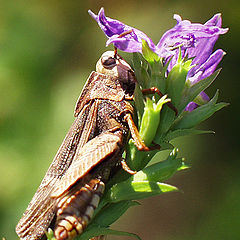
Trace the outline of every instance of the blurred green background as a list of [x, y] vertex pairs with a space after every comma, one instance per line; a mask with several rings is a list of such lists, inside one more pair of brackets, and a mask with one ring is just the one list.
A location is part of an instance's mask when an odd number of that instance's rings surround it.
[[[92, 70], [94, 70], [96, 61], [105, 50], [105, 37], [86, 11], [91, 8], [96, 14], [102, 5], [105, 9], [106, 15], [120, 20], [145, 32], [157, 43], [163, 33], [168, 29], [174, 26], [175, 22], [172, 18], [174, 13], [180, 14], [185, 19], [203, 23], [220, 11], [223, 17], [223, 27], [229, 27], [230, 31], [219, 39], [215, 48], [223, 48], [227, 53], [221, 64], [222, 72], [207, 92], [211, 97], [218, 87], [220, 91], [220, 101], [231, 102], [230, 106], [219, 112], [201, 126], [202, 129], [211, 129], [216, 131], [216, 135], [205, 135], [185, 138], [175, 142], [180, 149], [180, 154], [192, 165], [191, 169], [177, 174], [169, 182], [179, 187], [185, 193], [173, 193], [141, 201], [142, 205], [131, 208], [112, 228], [138, 233], [144, 240], [191, 240], [240, 239], [240, 193], [239, 189], [240, 183], [239, 171], [240, 163], [238, 156], [239, 144], [239, 109], [237, 105], [240, 101], [237, 65], [239, 61], [240, 14], [240, 2], [236, 0], [190, 1], [186, 0], [110, 1], [45, 1], [17, 1], [1, 1], [0, 18], [0, 175], [0, 238], [5, 236], [7, 240], [17, 239], [15, 226], [28, 204], [46, 171], [73, 120], [74, 105], [80, 93], [83, 84]], [[120, 239], [115, 236], [107, 239]]]

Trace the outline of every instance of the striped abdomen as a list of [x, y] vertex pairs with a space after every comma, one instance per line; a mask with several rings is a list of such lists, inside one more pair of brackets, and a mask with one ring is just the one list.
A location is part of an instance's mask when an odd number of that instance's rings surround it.
[[104, 191], [105, 186], [103, 182], [98, 179], [93, 179], [73, 195], [65, 198], [58, 204], [57, 217], [54, 233], [56, 240], [69, 240], [82, 233], [91, 219], [93, 215], [94, 211], [98, 205], [101, 197]]

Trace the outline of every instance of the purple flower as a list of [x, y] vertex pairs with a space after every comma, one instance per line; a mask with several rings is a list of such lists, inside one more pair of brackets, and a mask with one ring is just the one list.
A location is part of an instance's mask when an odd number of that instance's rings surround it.
[[[155, 46], [151, 39], [145, 34], [139, 30], [130, 26], [126, 25], [123, 23], [119, 21], [105, 16], [104, 10], [105, 9], [101, 8], [97, 16], [90, 10], [88, 11], [91, 16], [95, 19], [102, 30], [108, 38], [106, 45], [108, 46], [108, 45], [112, 43], [119, 49], [126, 52], [142, 52], [142, 39], [146, 41], [151, 49], [155, 52]], [[123, 36], [124, 37], [118, 36], [124, 33], [128, 31], [132, 32], [128, 34]]]
[[[214, 45], [220, 34], [224, 34], [229, 30], [221, 28], [221, 14], [216, 14], [208, 21], [204, 25], [191, 22], [187, 20], [182, 20], [179, 15], [173, 15], [177, 22], [176, 26], [166, 32], [162, 37], [158, 43], [156, 47], [156, 53], [161, 57], [165, 57], [166, 61], [172, 57], [168, 70], [170, 71], [176, 63], [178, 57], [179, 49], [180, 48], [182, 53], [182, 57], [194, 58], [192, 64], [197, 66], [192, 68], [189, 72], [188, 77], [192, 77], [196, 73], [198, 68], [204, 63], [208, 60], [213, 50]], [[217, 54], [220, 58], [219, 62], [220, 61], [225, 52], [221, 51], [222, 55]]]
[[[179, 52], [179, 49], [181, 49], [182, 58], [183, 57], [193, 58], [192, 65], [196, 65], [190, 69], [188, 73], [187, 78], [191, 83], [192, 85], [209, 76], [214, 72], [218, 64], [221, 60], [225, 53], [223, 50], [219, 49], [212, 53], [214, 45], [220, 35], [225, 33], [229, 30], [221, 28], [222, 21], [220, 14], [216, 14], [208, 21], [204, 25], [200, 24], [193, 24], [187, 20], [182, 20], [179, 15], [174, 15], [174, 17], [177, 21], [177, 25], [173, 28], [166, 32], [162, 37], [157, 45], [157, 54], [165, 58], [167, 62], [172, 58], [170, 64], [169, 62], [168, 71], [170, 71], [175, 64], [176, 64]], [[197, 97], [204, 102], [208, 101], [209, 97], [203, 92]], [[196, 103], [190, 103], [186, 108], [187, 111], [191, 111], [198, 106]]]
[[[187, 20], [182, 20], [180, 16], [175, 14], [174, 19], [178, 22], [174, 27], [166, 32], [161, 38], [156, 46], [149, 37], [138, 29], [129, 26], [117, 20], [112, 19], [105, 16], [103, 7], [101, 8], [97, 16], [89, 10], [89, 14], [96, 20], [102, 30], [108, 38], [106, 45], [108, 45], [112, 43], [119, 49], [126, 52], [142, 52], [142, 40], [146, 41], [151, 49], [160, 57], [163, 58], [165, 63], [170, 62], [168, 66], [167, 73], [170, 72], [173, 67], [176, 63], [179, 55], [179, 50], [181, 50], [182, 57], [192, 58], [192, 68], [188, 71], [187, 80], [190, 81], [190, 86], [209, 76], [214, 72], [218, 64], [226, 53], [223, 50], [219, 49], [212, 53], [214, 45], [220, 35], [225, 33], [229, 30], [226, 28], [221, 28], [222, 23], [221, 14], [216, 14], [208, 21], [205, 24], [193, 23]], [[209, 100], [208, 96], [203, 91], [198, 97], [204, 102]], [[186, 110], [193, 110], [197, 105], [190, 102], [191, 106], [187, 106]], [[130, 32], [130, 33], [122, 36], [123, 32]]]

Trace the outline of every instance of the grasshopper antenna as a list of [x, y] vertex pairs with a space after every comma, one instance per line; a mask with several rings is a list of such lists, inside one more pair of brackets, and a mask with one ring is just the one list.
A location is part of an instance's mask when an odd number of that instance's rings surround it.
[[[126, 31], [122, 33], [117, 37], [120, 38], [133, 32], [133, 29]], [[117, 48], [118, 47], [114, 46], [114, 58], [116, 58], [118, 54], [117, 53]]]

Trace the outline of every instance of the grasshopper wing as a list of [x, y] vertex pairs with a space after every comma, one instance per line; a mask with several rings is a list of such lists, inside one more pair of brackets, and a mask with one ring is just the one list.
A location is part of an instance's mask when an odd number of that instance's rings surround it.
[[113, 157], [117, 158], [117, 157], [121, 151], [120, 146], [122, 141], [121, 136], [115, 134], [110, 132], [104, 132], [94, 138], [85, 144], [76, 154], [74, 158], [73, 162], [61, 180], [60, 184], [58, 184], [57, 188], [52, 192], [51, 197], [58, 197], [63, 194], [75, 184], [79, 181], [83, 173], [86, 174], [92, 169], [96, 166], [102, 162], [107, 159], [109, 160]]
[[[96, 117], [97, 113], [96, 102], [92, 101], [85, 105], [75, 120], [65, 138], [56, 155], [43, 180], [34, 196], [29, 205], [26, 211], [20, 220], [16, 228], [16, 232], [21, 239], [28, 240], [36, 240], [41, 239], [44, 234], [49, 226], [56, 212], [56, 207], [57, 203], [56, 199], [51, 198], [51, 194], [56, 185], [59, 185], [62, 177], [71, 165], [75, 155], [78, 150], [76, 149], [82, 148], [89, 139], [91, 139], [96, 125]], [[81, 176], [84, 174], [80, 174], [80, 178]]]

